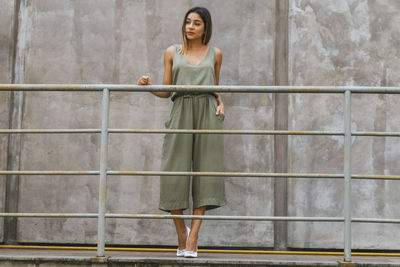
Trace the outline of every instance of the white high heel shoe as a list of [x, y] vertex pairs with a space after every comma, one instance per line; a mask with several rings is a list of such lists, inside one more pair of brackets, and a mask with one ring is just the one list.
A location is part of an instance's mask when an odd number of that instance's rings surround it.
[[184, 257], [187, 258], [197, 258], [198, 256], [198, 255], [197, 251], [184, 251]]
[[[185, 251], [185, 249], [180, 250], [178, 247], [177, 252], [177, 257], [184, 257]], [[189, 227], [185, 225], [187, 231], [187, 235], [186, 244], [188, 241], [189, 236], [190, 232], [190, 228]]]
[[186, 258], [197, 258], [198, 256], [198, 251], [197, 253], [198, 248], [196, 244], [196, 251], [185, 250], [184, 253], [183, 257], [184, 256]]

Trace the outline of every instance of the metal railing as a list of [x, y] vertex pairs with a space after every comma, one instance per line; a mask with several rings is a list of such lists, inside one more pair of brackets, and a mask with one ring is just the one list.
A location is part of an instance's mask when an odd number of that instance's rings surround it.
[[[121, 85], [109, 84], [0, 84], [0, 91], [99, 91], [103, 91], [102, 112], [102, 129], [0, 129], [0, 134], [36, 134], [45, 133], [49, 134], [70, 133], [101, 133], [101, 140], [100, 171], [0, 171], [0, 175], [99, 175], [99, 213], [0, 213], [0, 217], [51, 217], [98, 218], [98, 230], [97, 257], [104, 257], [105, 237], [105, 218], [161, 219], [179, 218], [185, 219], [224, 220], [271, 221], [303, 221], [344, 222], [344, 261], [351, 261], [351, 222], [378, 223], [400, 223], [400, 219], [352, 218], [351, 213], [351, 179], [375, 179], [400, 180], [400, 175], [379, 175], [351, 174], [351, 136], [362, 136], [400, 137], [400, 132], [351, 132], [351, 94], [400, 94], [400, 87], [370, 87], [328, 86], [321, 87], [311, 86], [154, 86]], [[280, 178], [315, 178], [344, 179], [344, 217], [304, 217], [252, 216], [213, 216], [142, 214], [105, 214], [106, 198], [106, 179], [108, 175], [151, 176], [191, 175], [237, 177]], [[224, 172], [172, 172], [150, 171], [111, 171], [107, 169], [108, 143], [108, 133], [138, 133], [155, 134], [166, 133], [183, 134], [187, 133], [210, 134], [285, 135], [307, 135], [344, 136], [344, 174], [298, 173], [264, 173]], [[162, 129], [109, 129], [109, 113], [110, 91], [148, 92], [153, 91], [175, 91], [237, 93], [339, 93], [344, 94], [344, 131], [294, 131], [272, 130], [202, 130]]]

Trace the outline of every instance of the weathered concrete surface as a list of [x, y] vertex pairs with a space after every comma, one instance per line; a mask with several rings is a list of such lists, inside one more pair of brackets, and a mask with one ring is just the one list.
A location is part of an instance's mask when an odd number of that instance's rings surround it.
[[[14, 9], [14, 5], [13, 1], [2, 1], [0, 11], [0, 25], [5, 25], [0, 28], [0, 83], [11, 83], [12, 67], [12, 51], [13, 33], [12, 28], [14, 16], [13, 17]], [[9, 128], [9, 108], [10, 92], [0, 92], [0, 129]], [[4, 171], [7, 167], [8, 135], [0, 135], [0, 169]], [[0, 175], [0, 211], [4, 213], [5, 203], [6, 177]], [[0, 218], [0, 228], [3, 229], [4, 218]], [[0, 242], [3, 241], [3, 232], [1, 229], [0, 232]]]
[[[163, 50], [170, 45], [179, 42], [182, 16], [194, 4], [190, 1], [97, 1], [95, 6], [92, 2], [39, 0], [31, 2], [29, 17], [30, 27], [27, 45], [25, 83], [135, 83], [140, 74], [151, 73], [154, 84], [161, 83], [162, 75]], [[224, 58], [220, 84], [273, 84], [274, 26], [274, 1], [233, 1], [230, 5], [210, 0], [195, 2], [208, 7], [213, 14], [214, 34], [211, 44], [222, 49]], [[21, 170], [99, 170], [99, 136], [87, 134], [77, 135], [25, 135], [23, 139]], [[97, 212], [98, 185], [96, 177], [27, 177], [21, 177], [20, 211], [45, 212]], [[24, 112], [23, 128], [100, 128], [101, 93], [26, 93]], [[163, 128], [172, 104], [171, 100], [159, 99], [149, 94], [139, 93], [113, 93], [111, 97], [110, 128]], [[109, 150], [109, 170], [159, 170], [163, 135], [145, 135], [111, 134]], [[69, 219], [19, 219], [18, 234], [20, 242], [85, 243], [96, 243], [97, 220]], [[158, 213], [158, 177], [112, 177], [108, 181], [108, 213]], [[206, 221], [202, 227], [199, 246], [234, 246], [273, 247], [273, 229], [271, 223], [221, 222]], [[213, 211], [208, 214], [245, 215], [273, 215], [273, 188], [270, 180], [260, 179], [226, 179], [228, 203], [226, 207]], [[271, 137], [248, 136], [227, 136], [225, 142], [225, 169], [233, 171], [271, 172], [273, 167], [273, 145]], [[176, 245], [173, 223], [160, 220], [108, 220], [106, 243], [153, 245]], [[274, 127], [272, 95], [243, 95], [225, 94], [223, 99], [227, 108], [226, 129], [270, 129]]]
[[[378, 256], [353, 256], [353, 265], [348, 264], [343, 264], [343, 255], [296, 255], [274, 254], [273, 253], [263, 254], [221, 253], [211, 253], [199, 252], [199, 257], [195, 259], [177, 258], [174, 252], [145, 252], [121, 250], [123, 251], [106, 251], [106, 262], [104, 266], [131, 266], [146, 267], [163, 266], [167, 267], [174, 266], [282, 266], [337, 266], [378, 267], [400, 266], [400, 260], [398, 257]], [[92, 266], [91, 264], [95, 259], [96, 255], [96, 251], [70, 250], [9, 249], [0, 249], [0, 266], [32, 266], [27, 264], [36, 263], [33, 266]]]
[[[400, 10], [399, 1], [355, 1], [345, 0], [321, 2], [323, 1], [292, 1], [291, 11], [290, 52], [290, 83], [294, 85], [349, 85], [398, 86], [400, 81], [399, 37], [400, 21], [397, 14]], [[291, 180], [289, 188], [289, 211], [291, 216], [343, 216], [343, 182], [330, 180]], [[290, 137], [290, 171], [298, 172], [343, 173], [343, 137]], [[290, 100], [289, 128], [299, 130], [343, 130], [343, 95], [291, 95]], [[400, 168], [399, 140], [395, 138], [372, 138], [358, 137], [352, 139], [352, 159], [353, 173], [382, 174], [399, 174]], [[353, 181], [353, 217], [399, 218], [398, 200], [399, 183], [391, 181]], [[394, 95], [378, 96], [362, 96], [354, 95], [353, 100], [352, 131], [399, 131], [398, 105], [399, 97]], [[290, 223], [288, 246], [306, 248], [343, 248], [343, 227], [337, 223]], [[353, 224], [353, 248], [370, 249], [399, 249], [398, 238], [393, 234], [400, 230], [399, 225]]]
[[[14, 1], [4, 1], [4, 0], [0, 2], [1, 6], [0, 13], [0, 21], [1, 25], [3, 25], [0, 29], [0, 45], [1, 43], [0, 50], [0, 81], [3, 83], [7, 83], [11, 82], [11, 78], [12, 58], [13, 58], [12, 51], [13, 33], [12, 28], [14, 17], [13, 15], [14, 11]], [[0, 108], [4, 108], [3, 102], [2, 100], [2, 104]]]

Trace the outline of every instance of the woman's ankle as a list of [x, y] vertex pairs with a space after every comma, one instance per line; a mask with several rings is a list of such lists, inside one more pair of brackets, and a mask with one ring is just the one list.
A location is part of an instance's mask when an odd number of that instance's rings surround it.
[[197, 238], [190, 237], [187, 244], [186, 243], [186, 247], [185, 250], [190, 251], [197, 251]]

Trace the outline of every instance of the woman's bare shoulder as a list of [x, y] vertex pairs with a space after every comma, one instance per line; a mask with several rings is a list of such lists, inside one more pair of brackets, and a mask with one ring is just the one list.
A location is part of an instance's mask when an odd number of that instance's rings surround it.
[[176, 48], [176, 45], [173, 45], [169, 46], [169, 47], [165, 49], [165, 53], [168, 54], [173, 54]]
[[165, 60], [172, 61], [173, 59], [176, 47], [176, 45], [172, 45], [167, 48], [166, 48], [164, 52], [164, 56]]
[[218, 47], [213, 47], [215, 52], [215, 56], [218, 62], [219, 61], [222, 59], [222, 53], [221, 49], [217, 48]]
[[220, 56], [222, 56], [222, 52], [220, 48], [219, 50], [219, 48], [214, 46], [215, 55]]

